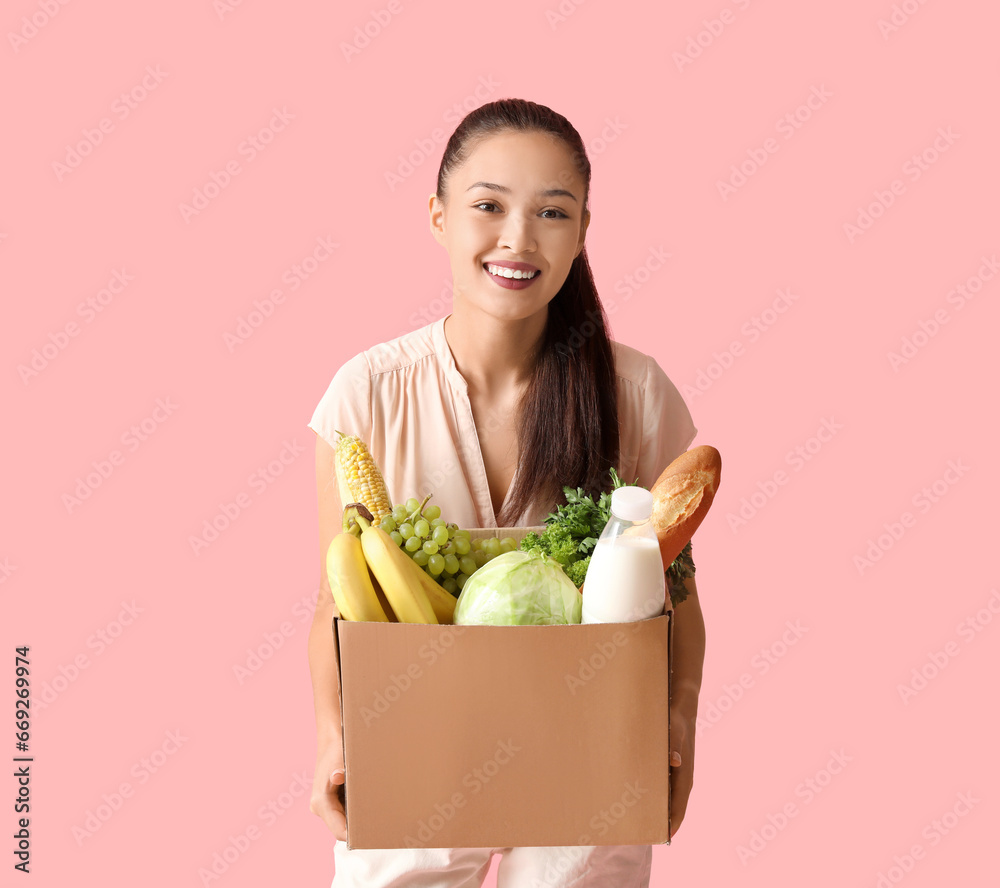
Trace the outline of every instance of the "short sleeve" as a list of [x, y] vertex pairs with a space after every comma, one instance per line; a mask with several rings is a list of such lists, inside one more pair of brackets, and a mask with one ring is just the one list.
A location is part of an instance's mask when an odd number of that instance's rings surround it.
[[651, 489], [662, 471], [675, 459], [690, 448], [697, 432], [689, 410], [678, 390], [659, 365], [652, 357], [647, 357], [647, 372], [644, 386], [642, 436], [637, 468], [638, 484]]
[[308, 427], [332, 446], [336, 445], [337, 431], [350, 435], [356, 435], [366, 442], [371, 439], [372, 419], [371, 394], [371, 372], [369, 363], [364, 353], [360, 353], [341, 366], [316, 407]]

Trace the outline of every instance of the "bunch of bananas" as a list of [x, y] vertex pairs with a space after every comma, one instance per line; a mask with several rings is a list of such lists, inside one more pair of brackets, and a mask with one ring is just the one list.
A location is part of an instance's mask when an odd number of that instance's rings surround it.
[[456, 599], [425, 573], [392, 539], [375, 521], [368, 508], [364, 504], [352, 503], [345, 508], [342, 532], [335, 536], [328, 550], [326, 565], [331, 589], [341, 617], [348, 620], [365, 621], [386, 621], [431, 624], [449, 624], [453, 622]]

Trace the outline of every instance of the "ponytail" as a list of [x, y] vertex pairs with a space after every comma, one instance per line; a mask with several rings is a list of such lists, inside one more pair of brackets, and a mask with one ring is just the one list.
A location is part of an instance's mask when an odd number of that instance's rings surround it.
[[[581, 487], [595, 497], [611, 487], [609, 469], [617, 465], [620, 444], [619, 437], [616, 372], [608, 327], [584, 247], [574, 260], [564, 284], [549, 304], [545, 331], [533, 357], [529, 382], [519, 403], [516, 420], [519, 460], [514, 486], [497, 521], [499, 526], [510, 526], [529, 508], [548, 508], [565, 502], [562, 487]], [[451, 171], [463, 162], [482, 139], [500, 132], [544, 132], [560, 138], [570, 149], [575, 167], [584, 179], [584, 208], [588, 205], [591, 167], [580, 135], [567, 119], [545, 106], [519, 99], [504, 99], [478, 107], [463, 119], [447, 143], [437, 178], [437, 194], [443, 201]]]

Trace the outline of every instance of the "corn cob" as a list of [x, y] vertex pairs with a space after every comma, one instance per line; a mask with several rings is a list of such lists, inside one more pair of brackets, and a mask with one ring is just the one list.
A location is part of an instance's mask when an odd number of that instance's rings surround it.
[[348, 436], [338, 431], [339, 438], [336, 447], [336, 471], [340, 496], [343, 506], [352, 503], [362, 503], [371, 513], [376, 524], [392, 512], [392, 506], [382, 475], [364, 442], [358, 436]]

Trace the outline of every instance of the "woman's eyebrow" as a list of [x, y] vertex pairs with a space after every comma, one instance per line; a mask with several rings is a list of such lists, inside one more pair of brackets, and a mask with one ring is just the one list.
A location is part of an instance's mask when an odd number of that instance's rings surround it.
[[[483, 187], [504, 194], [510, 194], [512, 190], [507, 187], [494, 183], [480, 181], [470, 185], [467, 191], [477, 187]], [[565, 196], [577, 202], [577, 198], [570, 192], [563, 189], [550, 189], [537, 192], [540, 196], [548, 197]]]

